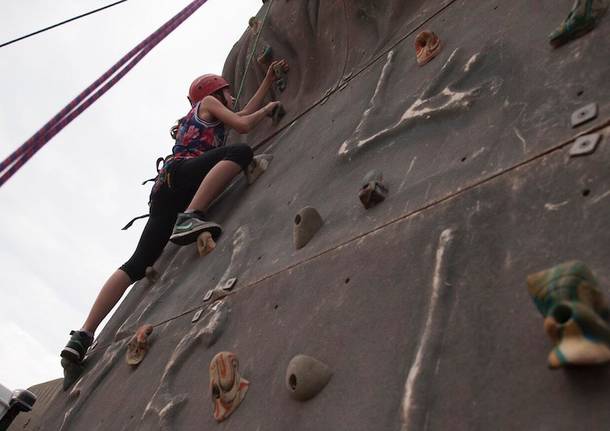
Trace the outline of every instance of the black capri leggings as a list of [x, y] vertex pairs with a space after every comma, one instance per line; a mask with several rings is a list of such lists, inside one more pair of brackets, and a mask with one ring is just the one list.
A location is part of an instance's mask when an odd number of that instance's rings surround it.
[[119, 268], [127, 273], [133, 283], [144, 277], [146, 268], [154, 263], [161, 254], [170, 237], [179, 212], [183, 212], [189, 204], [203, 179], [218, 162], [225, 160], [234, 161], [245, 171], [254, 156], [252, 150], [247, 144], [237, 144], [218, 148], [206, 152], [201, 156], [190, 159], [174, 161], [168, 169], [171, 183], [171, 188], [166, 183], [151, 197], [150, 216], [141, 236], [135, 251], [129, 260]]

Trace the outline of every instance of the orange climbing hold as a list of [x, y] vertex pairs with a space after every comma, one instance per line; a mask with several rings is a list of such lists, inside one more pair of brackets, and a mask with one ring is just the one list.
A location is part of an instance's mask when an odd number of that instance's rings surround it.
[[249, 386], [249, 382], [241, 377], [239, 373], [239, 362], [237, 357], [233, 352], [219, 352], [212, 360], [209, 367], [210, 383], [210, 390], [212, 401], [214, 407], [213, 414], [215, 419], [219, 422], [223, 421], [231, 415], [239, 405], [244, 398]]
[[146, 324], [139, 327], [134, 336], [129, 342], [126, 356], [126, 360], [129, 365], [136, 366], [141, 363], [149, 349], [149, 344], [148, 337], [153, 331], [153, 326], [149, 324]]
[[417, 61], [419, 66], [425, 65], [427, 63], [437, 56], [441, 49], [441, 41], [435, 33], [430, 31], [423, 31], [418, 34], [415, 40], [415, 45]]

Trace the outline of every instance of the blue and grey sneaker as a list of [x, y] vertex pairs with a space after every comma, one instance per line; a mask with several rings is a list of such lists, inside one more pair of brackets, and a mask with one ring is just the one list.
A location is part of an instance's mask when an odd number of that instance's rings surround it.
[[201, 213], [197, 212], [191, 213], [179, 213], [175, 224], [173, 232], [170, 238], [171, 241], [179, 245], [186, 245], [195, 242], [200, 234], [205, 231], [209, 232], [214, 240], [216, 241], [222, 232], [222, 228], [218, 224], [204, 220]]
[[60, 354], [61, 357], [75, 363], [79, 363], [83, 361], [87, 351], [93, 341], [93, 337], [82, 331], [70, 331], [71, 338]]

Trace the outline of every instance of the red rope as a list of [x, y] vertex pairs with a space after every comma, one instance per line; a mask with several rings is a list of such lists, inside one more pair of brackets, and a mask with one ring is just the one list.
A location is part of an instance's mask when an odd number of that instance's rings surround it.
[[29, 139], [4, 160], [0, 164], [0, 187], [18, 170], [41, 148], [60, 131], [104, 94], [137, 64], [146, 54], [205, 3], [208, 0], [195, 0], [125, 55], [115, 64], [70, 102]]

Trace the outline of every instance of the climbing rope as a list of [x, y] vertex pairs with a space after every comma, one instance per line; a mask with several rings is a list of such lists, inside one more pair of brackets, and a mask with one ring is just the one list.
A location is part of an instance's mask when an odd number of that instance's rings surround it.
[[252, 59], [255, 54], [257, 45], [261, 34], [263, 30], [268, 14], [273, 4], [273, 0], [270, 0], [267, 8], [264, 15], [260, 28], [257, 33], [252, 50], [246, 64], [245, 70], [243, 75], [241, 81], [235, 100], [233, 108], [235, 110], [237, 110], [239, 102], [239, 99], [243, 90], [244, 85], [248, 70]]
[[0, 187], [18, 170], [41, 148], [60, 131], [98, 99], [135, 66], [146, 54], [190, 16], [208, 0], [195, 0], [187, 6], [129, 52], [99, 78], [95, 81], [69, 103], [56, 115], [15, 151], [0, 163]]

